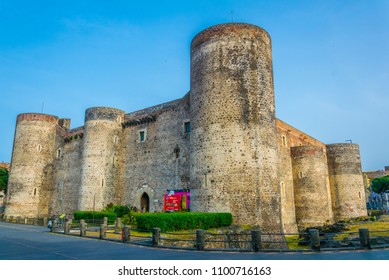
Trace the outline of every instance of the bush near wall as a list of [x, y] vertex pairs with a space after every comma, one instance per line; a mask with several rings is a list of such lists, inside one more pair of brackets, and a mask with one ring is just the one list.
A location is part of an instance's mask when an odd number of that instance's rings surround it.
[[212, 213], [190, 212], [186, 212], [180, 213], [175, 212], [171, 213], [139, 213], [135, 214], [136, 222], [138, 229], [146, 230], [150, 230], [154, 228], [160, 228], [162, 232], [171, 231], [194, 229], [206, 229], [219, 227], [228, 226], [232, 224], [232, 215], [229, 213]]
[[384, 214], [384, 211], [382, 210], [370, 210], [369, 213], [370, 216], [374, 216], [376, 217], [380, 216]]
[[77, 211], [75, 212], [74, 213], [74, 219], [77, 220], [83, 219], [87, 220], [91, 220], [93, 219], [98, 220], [102, 219], [101, 220], [105, 217], [109, 218], [108, 219], [108, 223], [114, 223], [117, 217], [117, 215], [116, 214], [112, 212], [96, 211]]
[[114, 203], [109, 203], [103, 210], [103, 212], [111, 212], [116, 214], [118, 218], [119, 216], [120, 218], [127, 214], [131, 213], [130, 212], [131, 207], [130, 206], [116, 205], [112, 204]]

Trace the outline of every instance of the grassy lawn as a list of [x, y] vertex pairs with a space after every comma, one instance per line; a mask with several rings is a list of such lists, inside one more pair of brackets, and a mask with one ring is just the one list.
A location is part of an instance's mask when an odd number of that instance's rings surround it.
[[[350, 239], [359, 237], [359, 228], [365, 228], [369, 230], [370, 237], [383, 236], [389, 236], [389, 215], [383, 215], [376, 221], [352, 222], [347, 224], [346, 227], [347, 229], [341, 232], [334, 235], [334, 240], [343, 240], [346, 238]], [[309, 249], [309, 246], [303, 246], [298, 244], [300, 240], [299, 239], [299, 235], [287, 235], [286, 240], [288, 244], [289, 249], [296, 250]]]
[[[110, 229], [106, 231], [106, 238], [111, 239], [123, 240], [122, 239], [122, 235], [120, 229], [115, 230], [111, 229]], [[151, 237], [153, 233], [149, 232], [144, 232], [135, 230], [131, 230], [131, 235], [139, 237]], [[88, 231], [87, 229], [86, 235], [89, 236], [94, 237], [98, 237], [100, 236], [100, 232], [98, 231]]]
[[286, 236], [285, 236], [288, 246], [290, 250], [299, 250], [310, 249], [308, 245], [299, 245], [298, 243], [300, 242], [299, 235], [288, 235]]
[[348, 230], [341, 233], [335, 235], [334, 238], [336, 240], [342, 240], [345, 238], [351, 238], [358, 237], [359, 235], [359, 229], [361, 228], [365, 228], [369, 230], [370, 236], [370, 237], [381, 236], [389, 236], [389, 215], [382, 215], [377, 221], [373, 221], [363, 222], [348, 224], [347, 226]]

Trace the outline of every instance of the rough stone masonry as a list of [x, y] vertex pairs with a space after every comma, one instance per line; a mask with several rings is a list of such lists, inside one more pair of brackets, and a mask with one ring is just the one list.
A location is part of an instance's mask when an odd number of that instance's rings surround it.
[[84, 126], [70, 129], [70, 120], [37, 113], [20, 114], [17, 118], [5, 216], [47, 217], [55, 214], [68, 213], [78, 210], [100, 210], [110, 203], [134, 206], [145, 211], [163, 211], [163, 196], [168, 189], [190, 189], [191, 211], [218, 212], [225, 211], [233, 213], [235, 223], [259, 225], [266, 232], [296, 232], [298, 228], [324, 224], [341, 219], [367, 215], [358, 144], [345, 143], [327, 145], [276, 118], [275, 111], [271, 39], [266, 31], [254, 25], [239, 23], [229, 23], [209, 27], [195, 36], [191, 44], [190, 90], [183, 98], [132, 113], [126, 113], [118, 109], [102, 107], [86, 109]]

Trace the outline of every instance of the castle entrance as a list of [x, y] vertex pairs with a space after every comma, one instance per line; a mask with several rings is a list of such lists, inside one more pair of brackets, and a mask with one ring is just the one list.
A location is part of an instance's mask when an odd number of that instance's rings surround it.
[[147, 193], [145, 192], [144, 192], [141, 197], [141, 204], [140, 202], [141, 208], [141, 212], [149, 212], [149, 197]]

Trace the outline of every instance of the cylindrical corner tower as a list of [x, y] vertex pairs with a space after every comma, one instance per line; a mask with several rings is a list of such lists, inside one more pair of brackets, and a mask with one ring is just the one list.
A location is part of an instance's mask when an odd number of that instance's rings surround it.
[[58, 122], [58, 117], [49, 115], [35, 113], [19, 114], [17, 117], [13, 149], [10, 175], [8, 185], [7, 203], [5, 213], [6, 216], [36, 217], [47, 217], [49, 208], [50, 196], [50, 190], [52, 186], [53, 161], [55, 156], [55, 145], [56, 129]]
[[266, 231], [280, 231], [280, 197], [277, 176], [277, 148], [271, 42], [269, 34], [263, 29], [253, 25], [237, 23], [215, 25], [196, 35], [191, 44], [191, 88], [190, 92], [191, 136], [191, 175], [191, 209], [195, 211], [218, 212], [227, 211], [233, 214], [234, 222], [260, 225]]
[[359, 147], [357, 144], [345, 143], [338, 144], [331, 144], [326, 146], [328, 161], [328, 166], [331, 190], [332, 201], [332, 205], [335, 219], [338, 220], [367, 215], [365, 193], [362, 173]]
[[299, 229], [313, 226], [319, 226], [333, 222], [333, 215], [331, 205], [331, 199], [326, 156], [322, 148], [317, 146], [297, 146], [291, 148], [291, 152], [293, 171], [294, 193], [296, 213], [296, 221]]
[[118, 109], [102, 107], [94, 107], [86, 110], [84, 134], [84, 143], [82, 165], [82, 176], [79, 197], [79, 210], [100, 210], [110, 203], [120, 203], [121, 189], [119, 185], [119, 180], [121, 173], [120, 155], [119, 151], [122, 138], [122, 122], [124, 118], [124, 112]]

